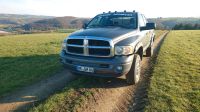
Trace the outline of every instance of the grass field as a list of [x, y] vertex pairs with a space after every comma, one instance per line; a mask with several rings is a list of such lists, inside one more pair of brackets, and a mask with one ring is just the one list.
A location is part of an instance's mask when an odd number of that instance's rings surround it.
[[71, 33], [76, 31], [78, 29], [59, 29], [57, 30], [56, 31], [56, 32], [61, 33]]
[[38, 34], [16, 35], [12, 35], [0, 37], [0, 96], [4, 95], [4, 94], [17, 89], [18, 88], [26, 86], [32, 83], [47, 77], [62, 68], [58, 60], [59, 55], [58, 54], [60, 50], [62, 41], [67, 35], [68, 34], [60, 33], [51, 33], [47, 34]]
[[200, 31], [171, 31], [168, 35], [161, 47], [157, 60], [155, 64], [152, 76], [150, 87], [148, 91], [148, 95], [149, 101], [145, 111], [150, 112], [200, 112], [200, 57], [199, 59], [200, 53]]
[[[63, 91], [57, 93], [53, 95], [43, 102], [29, 111], [34, 112], [40, 112], [47, 111], [45, 112], [52, 111], [72, 111], [79, 111], [78, 109], [82, 106], [83, 106], [85, 101], [87, 101], [89, 97], [90, 97], [97, 91], [99, 91], [99, 88], [103, 88], [104, 87], [100, 87], [106, 83], [107, 83], [106, 80], [99, 78], [83, 77], [79, 77], [78, 79], [73, 81], [66, 86], [63, 90]], [[164, 32], [160, 30], [161, 31], [156, 31], [156, 33], [163, 34], [159, 32]], [[156, 38], [158, 38], [157, 36]]]

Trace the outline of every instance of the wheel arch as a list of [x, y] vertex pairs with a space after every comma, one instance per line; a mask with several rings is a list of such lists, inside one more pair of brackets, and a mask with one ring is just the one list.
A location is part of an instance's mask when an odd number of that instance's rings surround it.
[[143, 55], [143, 44], [142, 43], [138, 43], [135, 48], [134, 51], [134, 53], [139, 55], [142, 61]]

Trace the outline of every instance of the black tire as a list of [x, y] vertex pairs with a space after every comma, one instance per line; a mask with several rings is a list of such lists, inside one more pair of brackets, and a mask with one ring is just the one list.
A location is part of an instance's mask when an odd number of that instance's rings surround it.
[[151, 45], [151, 46], [147, 48], [146, 52], [146, 56], [149, 57], [153, 56], [153, 45]]
[[141, 64], [140, 66], [141, 62], [141, 59], [139, 55], [137, 54], [135, 54], [134, 57], [132, 65], [130, 70], [126, 75], [126, 79], [127, 83], [133, 85], [133, 84], [137, 84], [139, 82], [140, 76], [140, 72], [141, 66], [140, 68]]

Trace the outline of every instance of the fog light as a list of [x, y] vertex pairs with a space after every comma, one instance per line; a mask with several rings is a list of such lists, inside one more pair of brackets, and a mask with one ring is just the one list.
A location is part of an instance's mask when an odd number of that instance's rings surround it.
[[115, 68], [119, 71], [122, 71], [123, 67], [122, 66], [118, 66]]

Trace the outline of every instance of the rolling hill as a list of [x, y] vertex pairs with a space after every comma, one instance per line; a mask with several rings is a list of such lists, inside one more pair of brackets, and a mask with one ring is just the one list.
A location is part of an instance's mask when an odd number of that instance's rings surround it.
[[89, 21], [89, 18], [80, 18], [69, 16], [65, 16], [67, 17], [59, 17], [48, 19], [41, 20], [34, 22], [26, 24], [21, 26], [24, 30], [47, 30], [62, 29], [72, 29], [81, 28], [83, 24]]
[[[60, 17], [45, 16], [29, 15], [25, 15], [7, 14], [0, 14], [0, 29], [3, 29], [7, 31], [21, 31], [19, 32], [28, 31], [43, 31], [61, 29], [77, 29], [81, 28], [83, 24], [88, 22], [91, 18], [82, 18], [70, 16]], [[155, 22], [157, 25], [157, 29], [171, 29], [176, 25], [181, 23], [184, 24], [200, 24], [200, 18], [189, 17], [185, 18], [178, 17], [168, 18], [163, 18], [159, 17], [161, 18], [148, 18], [149, 22]]]
[[20, 25], [29, 23], [40, 20], [54, 18], [53, 16], [46, 16], [32, 15], [25, 15], [11, 14], [0, 14], [0, 24], [5, 24], [16, 25]]

